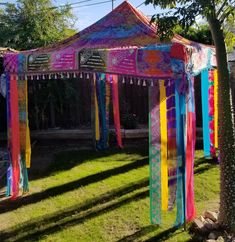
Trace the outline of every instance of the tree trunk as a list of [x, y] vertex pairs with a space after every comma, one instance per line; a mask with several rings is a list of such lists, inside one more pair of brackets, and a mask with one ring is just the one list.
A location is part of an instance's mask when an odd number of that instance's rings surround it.
[[216, 49], [219, 82], [218, 86], [219, 100], [219, 148], [220, 170], [220, 177], [221, 175], [220, 184], [220, 211], [219, 220], [220, 224], [230, 231], [235, 232], [235, 150], [233, 118], [233, 114], [231, 102], [231, 98], [229, 76], [225, 43], [221, 24], [217, 19], [213, 18], [209, 18], [208, 20], [212, 34]]

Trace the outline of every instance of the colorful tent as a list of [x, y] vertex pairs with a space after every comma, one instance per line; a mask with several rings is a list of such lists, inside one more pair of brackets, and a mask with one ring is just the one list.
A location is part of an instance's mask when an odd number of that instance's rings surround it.
[[[150, 23], [149, 19], [131, 5], [125, 1], [101, 20], [72, 37], [50, 47], [31, 50], [5, 56], [5, 67], [8, 83], [8, 99], [10, 142], [10, 147], [12, 154], [12, 195], [17, 197], [20, 173], [19, 169], [18, 154], [27, 154], [28, 137], [27, 106], [22, 94], [27, 89], [26, 80], [35, 79], [50, 79], [86, 76], [92, 87], [92, 97], [94, 128], [95, 132], [94, 137], [97, 149], [105, 149], [108, 145], [108, 125], [110, 98], [110, 92], [112, 97], [116, 132], [118, 145], [122, 148], [118, 96], [118, 82], [138, 82], [149, 87], [149, 142], [150, 178], [151, 222], [157, 224], [161, 223], [162, 212], [173, 208], [175, 201], [177, 206], [176, 224], [183, 224], [186, 219], [191, 220], [195, 215], [193, 173], [194, 150], [195, 144], [195, 129], [194, 75], [202, 73], [203, 97], [204, 131], [205, 152], [213, 151], [216, 141], [217, 110], [216, 99], [216, 76], [214, 71], [207, 72], [216, 65], [214, 48], [186, 40], [176, 34], [171, 41], [161, 44], [156, 34], [156, 27]], [[17, 106], [17, 84], [18, 83], [19, 102]], [[27, 161], [22, 163], [27, 167]]]

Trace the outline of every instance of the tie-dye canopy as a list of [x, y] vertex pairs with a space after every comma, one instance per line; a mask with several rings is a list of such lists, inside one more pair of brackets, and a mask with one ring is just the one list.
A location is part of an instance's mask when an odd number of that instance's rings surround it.
[[[108, 136], [110, 101], [112, 96], [115, 131], [118, 145], [122, 147], [120, 127], [118, 84], [120, 79], [131, 81], [133, 77], [149, 87], [149, 141], [151, 221], [156, 224], [160, 224], [162, 220], [162, 210], [172, 209], [175, 201], [177, 205], [176, 224], [182, 224], [187, 220], [193, 219], [195, 215], [194, 197], [193, 166], [196, 135], [196, 124], [194, 92], [194, 76], [202, 72], [202, 84], [203, 126], [204, 149], [206, 155], [215, 154], [215, 149], [218, 144], [217, 140], [218, 134], [218, 80], [216, 71], [207, 71], [216, 65], [214, 48], [187, 40], [176, 34], [169, 43], [160, 43], [156, 33], [156, 27], [140, 12], [126, 1], [96, 23], [77, 34], [57, 44], [42, 48], [5, 55], [4, 60], [6, 78], [9, 148], [11, 155], [11, 168], [9, 174], [8, 190], [10, 191], [10, 186], [14, 199], [19, 195], [19, 181], [23, 181], [23, 190], [27, 192], [27, 168], [30, 164], [29, 160], [30, 152], [27, 110], [27, 78], [46, 79], [60, 77], [64, 78], [86, 73], [91, 84], [92, 108], [92, 120], [95, 137], [94, 142], [98, 149], [105, 149], [108, 145]], [[23, 172], [19, 171], [21, 166]], [[128, 76], [132, 78], [124, 78]]]
[[[61, 42], [51, 46], [27, 51], [23, 51], [18, 54], [10, 54], [5, 56], [5, 67], [8, 72], [15, 73], [19, 72], [28, 75], [37, 75], [76, 72], [82, 71], [83, 72], [102, 71], [108, 73], [159, 78], [172, 76], [173, 72], [181, 72], [187, 69], [196, 73], [212, 65], [213, 59], [213, 48], [187, 40], [176, 34], [170, 43], [162, 44], [157, 37], [156, 32], [156, 26], [150, 24], [150, 20], [125, 0], [124, 2], [107, 15], [94, 24], [73, 36]], [[174, 60], [179, 60], [181, 64]]]

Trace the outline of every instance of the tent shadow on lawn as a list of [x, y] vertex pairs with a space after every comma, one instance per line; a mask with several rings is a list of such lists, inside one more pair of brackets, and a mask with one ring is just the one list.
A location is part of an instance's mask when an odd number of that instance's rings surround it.
[[[11, 228], [5, 231], [0, 232], [1, 241], [6, 241], [10, 239], [12, 241], [24, 241], [31, 240], [35, 241], [39, 239], [45, 235], [56, 233], [62, 229], [77, 225], [91, 219], [116, 209], [129, 203], [143, 199], [149, 196], [148, 183], [148, 179], [143, 179], [138, 182], [129, 185], [118, 189], [116, 189], [96, 199], [92, 199], [82, 205], [76, 206], [71, 207], [59, 212], [52, 214], [48, 216], [43, 216], [39, 218], [29, 222], [23, 223], [22, 225]], [[122, 197], [132, 192], [136, 193], [128, 197]], [[153, 228], [156, 229], [156, 226]], [[139, 191], [137, 190], [142, 189]]]
[[7, 212], [12, 211], [18, 208], [31, 204], [36, 203], [45, 199], [55, 196], [60, 195], [66, 192], [72, 191], [82, 186], [83, 187], [101, 181], [110, 177], [128, 172], [134, 169], [136, 169], [147, 165], [148, 163], [148, 158], [139, 160], [114, 168], [107, 170], [94, 174], [88, 176], [68, 183], [50, 188], [47, 189], [41, 192], [36, 193], [23, 197], [17, 199], [19, 200], [13, 201], [8, 200], [1, 203], [0, 204], [0, 214]]
[[[138, 182], [130, 184], [124, 187], [111, 191], [96, 199], [92, 199], [81, 205], [71, 207], [67, 208], [62, 211], [45, 216], [40, 217], [32, 221], [26, 222], [1, 232], [0, 235], [1, 241], [6, 241], [10, 239], [12, 241], [25, 241], [29, 239], [37, 240], [46, 235], [55, 233], [64, 228], [71, 227], [116, 209], [127, 204], [128, 203], [144, 199], [149, 196], [148, 179], [143, 179]], [[92, 183], [105, 179], [111, 176], [126, 172], [144, 166], [148, 164], [148, 159], [142, 159], [123, 166], [112, 169], [83, 178], [71, 183], [49, 189], [41, 193], [33, 194], [18, 201], [16, 201], [17, 205], [11, 209], [13, 210], [22, 206], [36, 202], [68, 191], [78, 188], [79, 185], [85, 186]], [[158, 229], [158, 227], [150, 225], [141, 229], [132, 235], [123, 238], [118, 242], [132, 241], [135, 239]], [[172, 229], [164, 231], [146, 241], [146, 242], [155, 241], [163, 241], [174, 233], [178, 228], [172, 228]], [[203, 170], [199, 170], [200, 173], [210, 169], [210, 168], [215, 166], [212, 164], [207, 165]], [[128, 197], [128, 194], [134, 192], [136, 193]], [[5, 213], [4, 209], [0, 211]]]
[[[68, 150], [57, 152], [59, 151], [48, 151], [51, 155], [51, 160], [47, 166], [41, 168], [41, 163], [40, 165], [36, 164], [34, 160], [32, 160], [32, 168], [29, 169], [29, 180], [35, 180], [47, 177], [51, 174], [56, 172], [69, 170], [76, 166], [77, 166], [87, 161], [95, 161], [95, 159], [104, 158], [117, 154], [136, 154], [144, 156], [148, 155], [148, 149], [147, 145], [140, 144], [141, 148], [136, 150], [136, 147], [130, 147], [122, 149], [112, 148], [108, 150], [102, 151], [95, 151], [94, 149], [84, 150]], [[39, 162], [40, 164], [40, 159], [37, 158]]]

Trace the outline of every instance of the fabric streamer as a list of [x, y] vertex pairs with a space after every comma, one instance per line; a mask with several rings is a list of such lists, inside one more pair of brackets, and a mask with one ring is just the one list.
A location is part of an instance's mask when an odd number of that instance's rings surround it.
[[123, 148], [122, 140], [121, 135], [120, 115], [119, 106], [119, 101], [118, 84], [118, 76], [116, 75], [112, 75], [112, 93], [113, 109], [114, 123], [117, 140], [117, 145], [118, 143], [119, 148]]
[[150, 216], [152, 224], [161, 224], [162, 197], [162, 181], [161, 176], [162, 178], [161, 171], [162, 173], [161, 164], [161, 140], [160, 117], [160, 95], [159, 84], [149, 87], [149, 151], [150, 173]]
[[185, 107], [185, 98], [184, 94], [180, 93], [179, 91], [181, 83], [185, 81], [183, 80], [177, 79], [176, 82], [175, 94], [176, 116], [176, 131], [177, 153], [177, 182], [176, 199], [177, 211], [175, 225], [181, 225], [184, 223], [186, 214], [185, 207], [186, 200], [185, 197], [185, 164], [184, 160], [185, 160], [184, 154], [185, 154], [184, 132]]
[[106, 91], [106, 87], [105, 74], [96, 74], [96, 88], [98, 104], [99, 116], [99, 122], [101, 131], [100, 134], [100, 138], [97, 143], [97, 149], [102, 150], [107, 149], [108, 147], [108, 125], [107, 121], [108, 121], [107, 115], [106, 100], [107, 102]]
[[204, 156], [210, 156], [210, 143], [209, 124], [209, 106], [208, 102], [209, 98], [209, 74], [207, 70], [203, 70], [201, 74], [201, 89], [202, 103], [202, 107], [203, 125], [203, 142], [204, 152]]
[[94, 98], [95, 114], [95, 139], [97, 143], [100, 139], [100, 135], [99, 122], [99, 114], [98, 101], [97, 97], [96, 84], [96, 74], [94, 74], [93, 86], [94, 90]]
[[9, 114], [10, 120], [9, 124], [10, 142], [10, 152], [12, 164], [12, 195], [11, 199], [16, 199], [19, 193], [20, 171], [19, 161], [20, 151], [20, 147], [19, 126], [19, 119], [18, 98], [17, 79], [17, 75], [11, 75], [10, 78], [10, 99]]
[[168, 180], [169, 190], [168, 209], [172, 211], [175, 202], [176, 196], [176, 171], [177, 167], [176, 142], [176, 120], [175, 99], [175, 85], [174, 80], [169, 80], [165, 82], [166, 90], [166, 95], [167, 101], [166, 99], [167, 109], [167, 114], [166, 118], [167, 122], [167, 154], [168, 172], [169, 182]]
[[187, 221], [190, 221], [195, 218], [196, 214], [196, 212], [194, 200], [194, 169], [193, 171], [194, 163], [194, 153], [195, 149], [196, 133], [196, 127], [195, 108], [194, 87], [194, 78], [192, 77], [188, 79], [189, 83], [189, 86], [187, 96], [187, 118], [186, 123], [187, 121], [186, 130], [187, 135], [186, 144], [186, 215]]
[[12, 164], [10, 152], [10, 77], [7, 73], [6, 78], [6, 97], [7, 121], [8, 126], [7, 127], [7, 136], [8, 144], [7, 142], [8, 150], [9, 156], [8, 154], [9, 160], [9, 165], [7, 171], [7, 182], [6, 195], [7, 197], [11, 196], [12, 192]]
[[27, 82], [26, 80], [19, 77], [18, 80], [18, 99], [19, 109], [20, 139], [20, 153], [21, 173], [21, 177], [23, 189], [23, 192], [27, 192], [29, 190], [28, 183], [28, 175], [27, 170], [30, 166], [30, 157], [31, 153], [29, 131], [28, 123], [27, 92]]
[[213, 158], [214, 157], [216, 156], [215, 143], [215, 123], [214, 116], [215, 112], [214, 95], [214, 72], [215, 71], [211, 70], [209, 72], [209, 126], [210, 144], [210, 154]]
[[163, 211], [167, 211], [168, 207], [168, 175], [167, 156], [167, 115], [166, 96], [166, 90], [164, 82], [164, 80], [161, 80], [160, 83], [160, 122], [161, 142], [161, 189], [162, 205], [162, 209]]
[[215, 148], [218, 148], [218, 71], [216, 70], [214, 70], [214, 140], [215, 140], [214, 142]]

